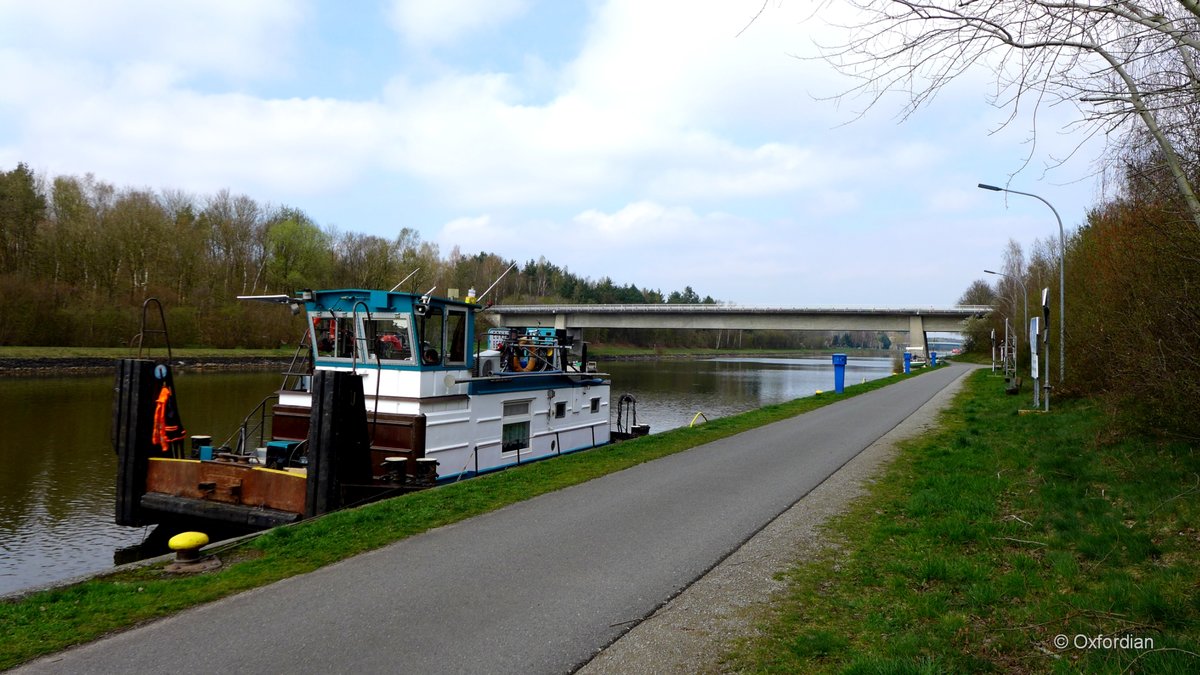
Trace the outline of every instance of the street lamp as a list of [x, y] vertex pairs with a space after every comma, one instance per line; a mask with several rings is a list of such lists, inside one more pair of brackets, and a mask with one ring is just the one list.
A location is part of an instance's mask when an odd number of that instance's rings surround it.
[[[1023, 313], [1024, 329], [1027, 335], [1029, 330], [1028, 311], [1028, 294], [1026, 286], [1020, 277], [985, 269], [985, 273], [1001, 276], [1015, 281], [1021, 285], [1023, 293], [1024, 306]], [[1038, 393], [1036, 387], [1036, 375], [1035, 377], [1034, 404], [1036, 409]], [[1014, 347], [1019, 342], [1020, 331], [1017, 331], [1014, 337], [1016, 338]], [[1014, 355], [1014, 369], [1015, 371], [1018, 356]]]
[[1005, 277], [1013, 280], [1020, 284], [1023, 290], [1024, 307], [1023, 314], [1023, 319], [1025, 326], [1025, 330], [1028, 331], [1028, 315], [1027, 300], [1028, 296], [1027, 289], [1022, 279], [1015, 276], [985, 269], [984, 272], [990, 274]]
[[1060, 232], [1060, 307], [1059, 311], [1060, 321], [1060, 353], [1059, 384], [1063, 383], [1065, 368], [1065, 242], [1065, 237], [1061, 219], [1056, 209], [1046, 200], [1038, 195], [980, 183], [979, 188], [992, 191], [1005, 192], [1032, 197], [1040, 201], [1050, 208], [1056, 218]]

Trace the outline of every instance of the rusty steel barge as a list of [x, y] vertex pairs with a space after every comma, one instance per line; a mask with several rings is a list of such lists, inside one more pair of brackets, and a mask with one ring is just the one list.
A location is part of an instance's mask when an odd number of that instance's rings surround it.
[[[270, 528], [352, 505], [553, 456], [601, 446], [619, 438], [648, 433], [623, 408], [615, 430], [610, 429], [609, 379], [586, 361], [586, 345], [564, 331], [550, 329], [492, 328], [477, 343], [475, 318], [482, 307], [474, 302], [392, 291], [341, 289], [249, 298], [287, 304], [307, 317], [305, 336], [279, 390], [266, 397], [227, 442], [215, 446], [207, 436], [184, 437], [178, 418], [170, 364], [139, 358], [119, 362], [115, 388], [113, 442], [118, 458], [116, 523], [131, 526], [176, 522], [190, 524], [217, 523], [253, 529]], [[631, 398], [622, 397], [622, 406], [635, 405]]]

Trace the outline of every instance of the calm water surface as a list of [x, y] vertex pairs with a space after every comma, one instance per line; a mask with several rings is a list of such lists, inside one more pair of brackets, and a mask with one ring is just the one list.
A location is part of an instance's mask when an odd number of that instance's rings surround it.
[[[7, 423], [0, 435], [0, 594], [102, 570], [113, 565], [115, 551], [141, 543], [151, 528], [129, 528], [113, 525], [116, 461], [111, 442], [112, 376], [95, 377], [0, 379], [0, 407]], [[657, 432], [689, 424], [699, 411], [712, 419], [834, 388], [829, 357], [789, 359], [756, 358], [695, 361], [604, 362], [601, 369], [612, 375], [613, 405], [621, 393], [631, 393], [638, 399], [638, 420]], [[281, 376], [270, 373], [177, 373], [175, 377], [184, 424], [191, 434], [208, 434], [218, 444], [236, 429], [243, 417], [280, 384]], [[852, 359], [847, 368], [847, 385], [890, 374], [891, 360], [886, 358]]]

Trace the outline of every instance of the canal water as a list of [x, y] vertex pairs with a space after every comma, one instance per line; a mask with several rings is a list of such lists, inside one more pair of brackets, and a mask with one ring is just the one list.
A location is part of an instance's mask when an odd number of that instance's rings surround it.
[[[114, 376], [53, 378], [9, 378], [0, 380], [0, 405], [7, 423], [0, 435], [0, 595], [27, 588], [106, 569], [149, 536], [151, 528], [123, 528], [114, 524], [116, 458], [110, 441]], [[650, 425], [652, 433], [687, 425], [703, 412], [697, 423], [834, 388], [830, 357], [815, 358], [729, 358], [725, 359], [601, 362], [601, 370], [611, 375], [613, 409], [620, 394], [631, 393], [637, 398], [637, 422]], [[217, 445], [235, 431], [244, 416], [280, 385], [281, 376], [270, 373], [177, 373], [175, 377], [184, 424], [191, 434], [210, 435]], [[851, 358], [846, 373], [847, 384], [888, 376], [893, 366], [889, 358]]]

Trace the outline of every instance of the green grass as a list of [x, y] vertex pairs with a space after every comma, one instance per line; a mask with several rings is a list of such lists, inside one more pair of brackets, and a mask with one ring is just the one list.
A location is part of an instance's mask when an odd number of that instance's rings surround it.
[[[985, 370], [973, 375], [936, 432], [903, 444], [899, 458], [868, 496], [830, 526], [830, 535], [840, 546], [789, 572], [787, 598], [775, 607], [761, 639], [745, 642], [728, 656], [729, 667], [752, 672], [930, 673], [983, 672], [1200, 672], [1200, 453], [1193, 443], [1147, 438], [1121, 438], [1110, 431], [1110, 417], [1091, 401], [1057, 401], [1050, 415], [1017, 415], [1016, 408], [1026, 402], [1002, 395], [1000, 381]], [[1058, 636], [1131, 636], [1153, 640], [1153, 649], [1059, 648], [1053, 641]]]
[[825, 394], [776, 405], [587, 452], [571, 454], [333, 514], [269, 532], [221, 555], [227, 564], [218, 571], [190, 577], [172, 577], [155, 565], [97, 578], [69, 587], [36, 593], [14, 601], [0, 603], [0, 669], [202, 603], [308, 571], [442, 525], [453, 523], [511, 504], [784, 419], [927, 372], [919, 371], [846, 387], [844, 395]]
[[[136, 348], [122, 347], [43, 347], [21, 346], [0, 346], [0, 358], [21, 359], [103, 358], [119, 359], [135, 356], [137, 352]], [[205, 348], [174, 348], [172, 352], [173, 356], [183, 358], [247, 358], [254, 357], [289, 358], [296, 352], [294, 347], [277, 349], [227, 349]], [[156, 346], [143, 351], [157, 358], [165, 353], [165, 349]]]
[[702, 347], [643, 347], [615, 344], [594, 344], [589, 344], [589, 357], [601, 359], [655, 357], [677, 357], [700, 358], [734, 354], [745, 356], [787, 355], [792, 357], [801, 356], [826, 356], [834, 353], [865, 354], [869, 356], [885, 356], [891, 353], [884, 350], [866, 349], [842, 349], [838, 348], [789, 350], [785, 349], [743, 349], [731, 345], [721, 349]]

